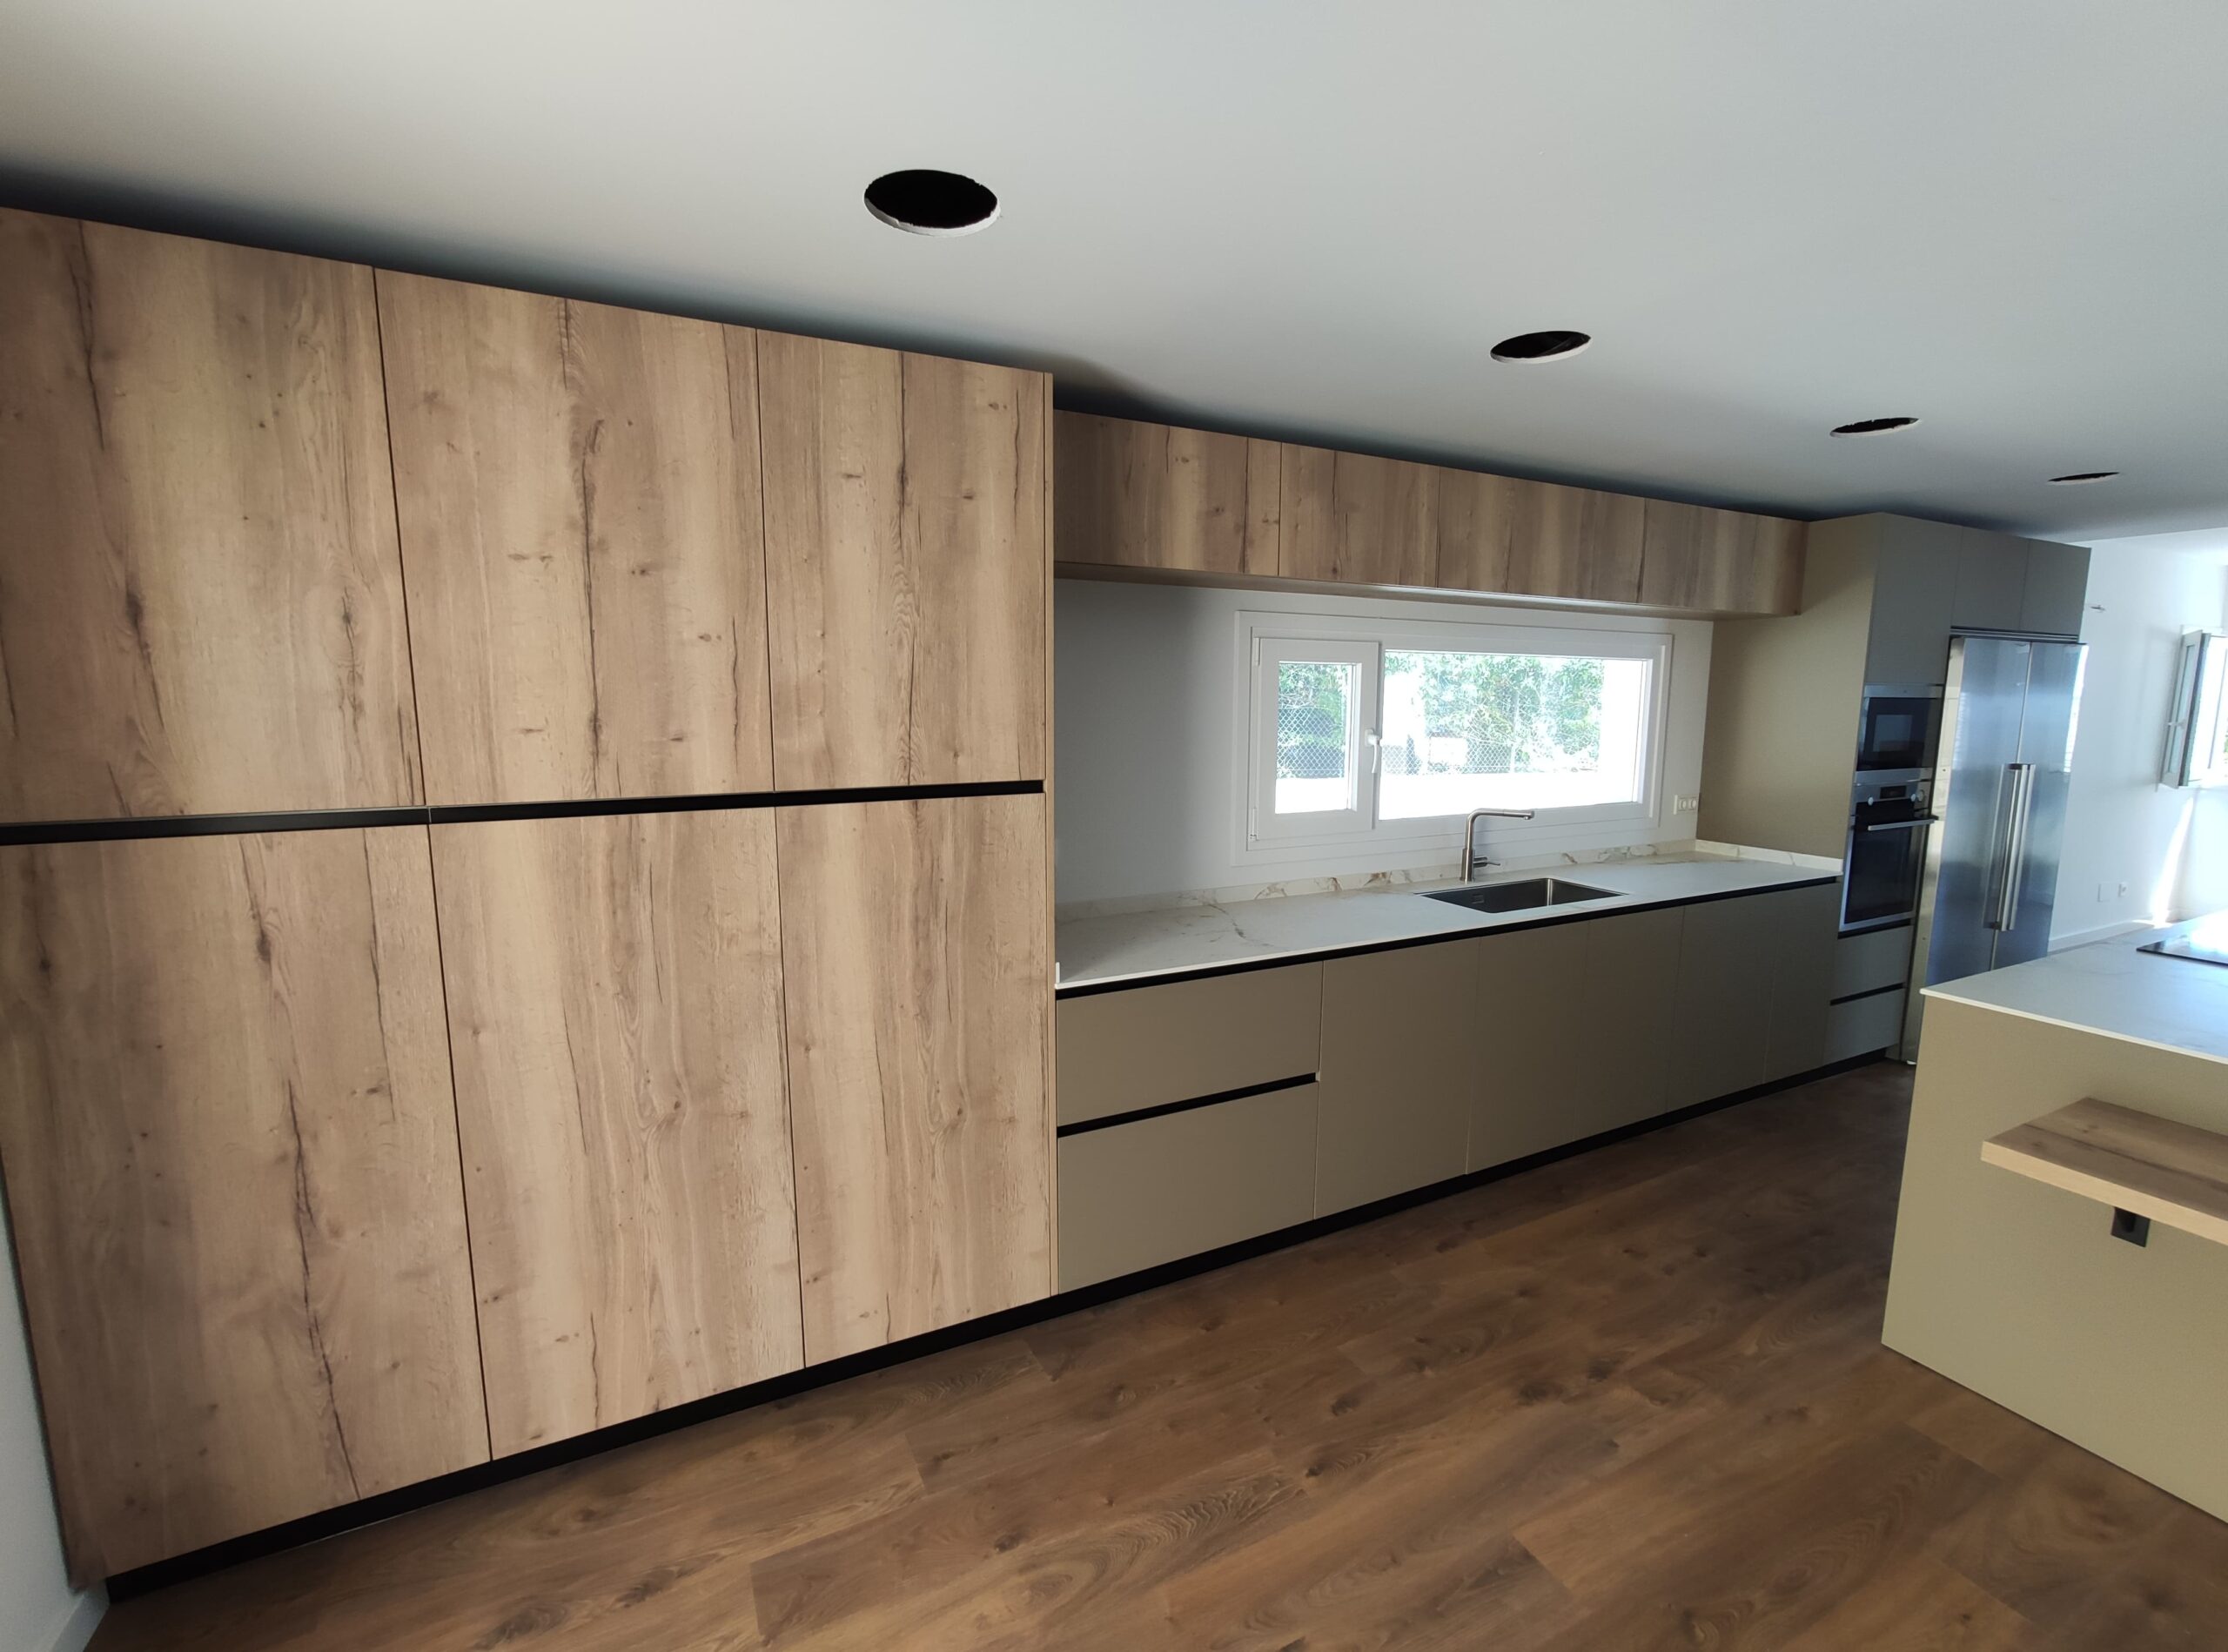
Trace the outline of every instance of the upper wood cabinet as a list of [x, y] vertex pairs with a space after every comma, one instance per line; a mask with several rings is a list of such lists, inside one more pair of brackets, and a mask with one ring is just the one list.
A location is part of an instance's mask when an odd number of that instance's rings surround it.
[[1285, 444], [1281, 466], [1281, 545], [1278, 570], [1287, 579], [1383, 586], [1431, 587], [1436, 581], [1438, 472], [1433, 467], [1372, 456]]
[[1245, 576], [1274, 576], [1278, 572], [1281, 447], [1273, 441], [1062, 412], [1056, 415], [1056, 558], [1082, 563]]
[[1648, 606], [1726, 614], [1792, 614], [1800, 607], [1804, 524], [1792, 520], [1652, 499], [1647, 501], [1640, 601]]
[[782, 808], [779, 812], [782, 938], [807, 1359], [817, 1363], [1040, 1298], [1052, 1289], [1049, 1034], [1050, 993], [1046, 799], [1038, 795]]
[[421, 798], [371, 272], [357, 266], [15, 212], [0, 212], [0, 648], [10, 714], [0, 720], [0, 817], [19, 820], [412, 805]]
[[0, 1151], [72, 1577], [84, 1581], [487, 1460], [487, 1454], [425, 827], [0, 849]]
[[378, 279], [404, 561], [429, 798], [445, 804], [767, 790], [771, 785], [755, 334], [701, 321], [382, 271]]
[[[1804, 525], [1790, 520], [1334, 450], [1177, 429], [1144, 422], [1061, 414], [1058, 562], [1073, 567], [1104, 566], [1391, 588], [1435, 589], [1717, 614], [1791, 614], [1800, 601]], [[1274, 507], [1263, 505], [1271, 476], [1278, 481]]]
[[764, 809], [734, 809], [434, 826], [440, 913], [493, 1449], [503, 1455], [794, 1369], [802, 1361], [789, 1121], [784, 1092], [773, 816]]
[[759, 339], [775, 784], [784, 790], [1042, 778], [1046, 771], [1048, 381], [1040, 373], [766, 332]]

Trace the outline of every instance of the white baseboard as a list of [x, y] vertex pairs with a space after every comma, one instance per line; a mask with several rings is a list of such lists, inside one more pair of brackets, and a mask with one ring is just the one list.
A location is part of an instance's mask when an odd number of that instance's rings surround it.
[[59, 1622], [50, 1631], [46, 1639], [28, 1648], [26, 1652], [84, 1652], [99, 1623], [107, 1606], [104, 1590], [96, 1588], [77, 1596]]
[[2083, 930], [2052, 935], [2049, 950], [2053, 952], [2115, 938], [2155, 927], [2151, 919], [2144, 918], [2117, 922]]

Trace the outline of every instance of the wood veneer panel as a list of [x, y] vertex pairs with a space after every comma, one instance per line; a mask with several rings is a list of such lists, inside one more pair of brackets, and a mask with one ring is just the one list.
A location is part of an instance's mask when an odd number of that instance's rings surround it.
[[795, 1221], [783, 1078], [773, 821], [765, 810], [725, 810], [436, 826], [433, 832], [493, 1449], [502, 1455], [793, 1369], [801, 1362]]
[[775, 782], [786, 789], [1044, 778], [1045, 773], [1048, 379], [1040, 373], [766, 332], [759, 336]]
[[1646, 501], [1641, 498], [1550, 483], [1519, 483], [1513, 503], [1507, 589], [1517, 594], [1626, 603], [1640, 601]]
[[1436, 583], [1438, 468], [1381, 457], [1285, 444], [1281, 464], [1281, 544], [1278, 572], [1286, 579], [1426, 588]]
[[2083, 1099], [1986, 1139], [1980, 1151], [1984, 1162], [2223, 1244], [2228, 1244], [2228, 1136], [2091, 1098]]
[[1151, 423], [1063, 412], [1057, 414], [1058, 494], [1053, 553], [1056, 561], [1257, 576], [1273, 576], [1278, 571], [1279, 447], [1275, 442]]
[[1646, 500], [1641, 601], [1648, 605], [1711, 613], [1765, 614], [1793, 614], [1800, 606], [1805, 524], [1797, 521], [1660, 500]]
[[341, 264], [9, 211], [0, 215], [0, 819], [54, 819], [409, 805], [421, 796], [370, 271]]
[[378, 279], [412, 633], [431, 802], [444, 804], [766, 790], [772, 787], [754, 333], [708, 322], [382, 271]]
[[818, 1362], [1040, 1298], [1052, 1289], [1046, 1006], [1050, 970], [1047, 945], [1044, 798], [1009, 796], [786, 808], [779, 811], [783, 968], [808, 1360]]
[[72, 1576], [80, 1582], [484, 1461], [487, 1457], [425, 829], [420, 827], [0, 849], [0, 1148]]

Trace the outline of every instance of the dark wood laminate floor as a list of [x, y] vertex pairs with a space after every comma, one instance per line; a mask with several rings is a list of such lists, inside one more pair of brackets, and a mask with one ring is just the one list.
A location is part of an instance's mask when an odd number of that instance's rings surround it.
[[96, 1649], [513, 1649], [527, 1652], [741, 1649], [2228, 1649], [2228, 1527], [1881, 1347], [1877, 1341], [1909, 1083], [1903, 1068], [1882, 1064], [1730, 1110], [1135, 1298], [674, 1434], [129, 1602], [111, 1613]]

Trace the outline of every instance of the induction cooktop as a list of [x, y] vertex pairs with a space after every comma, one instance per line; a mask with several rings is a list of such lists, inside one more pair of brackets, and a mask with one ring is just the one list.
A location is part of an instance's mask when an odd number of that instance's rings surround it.
[[2167, 957], [2178, 958], [2228, 967], [2228, 923], [2217, 919], [2198, 923], [2184, 933], [2144, 944], [2136, 950]]

